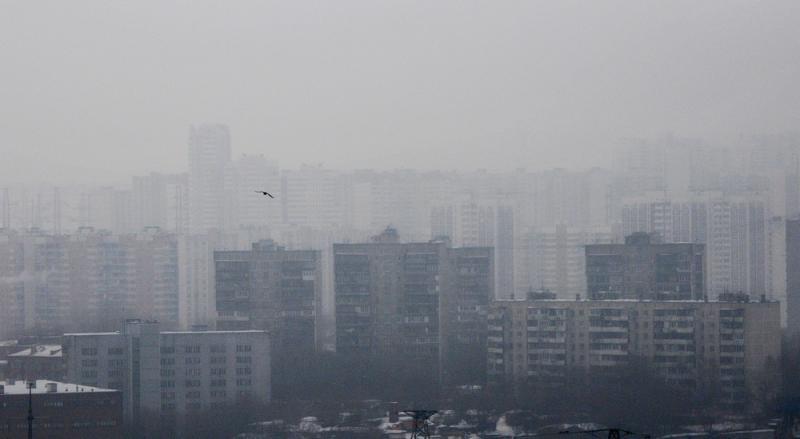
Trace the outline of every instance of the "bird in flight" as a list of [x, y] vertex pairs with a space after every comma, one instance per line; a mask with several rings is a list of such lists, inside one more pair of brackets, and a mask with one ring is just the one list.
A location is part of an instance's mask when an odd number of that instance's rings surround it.
[[271, 198], [275, 198], [274, 196], [269, 193], [265, 191], [256, 190], [255, 192], [267, 196]]

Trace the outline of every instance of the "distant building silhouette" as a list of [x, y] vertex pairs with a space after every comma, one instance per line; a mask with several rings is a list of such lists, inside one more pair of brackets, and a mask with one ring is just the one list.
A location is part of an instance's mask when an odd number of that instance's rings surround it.
[[189, 169], [188, 173], [189, 185], [189, 197], [190, 229], [194, 232], [203, 232], [210, 229], [220, 229], [224, 228], [225, 202], [225, 169], [231, 159], [231, 142], [229, 129], [226, 125], [218, 124], [201, 124], [190, 127], [189, 144]]

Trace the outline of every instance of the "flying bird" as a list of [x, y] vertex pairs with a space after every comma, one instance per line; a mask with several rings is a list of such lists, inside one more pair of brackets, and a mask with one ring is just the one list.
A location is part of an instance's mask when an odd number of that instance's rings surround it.
[[265, 191], [261, 191], [257, 190], [254, 192], [267, 196], [271, 198], [275, 198], [274, 196], [269, 193]]

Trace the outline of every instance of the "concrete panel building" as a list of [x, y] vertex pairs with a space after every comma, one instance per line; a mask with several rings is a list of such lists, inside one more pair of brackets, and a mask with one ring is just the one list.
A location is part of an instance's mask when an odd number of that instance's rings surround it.
[[81, 384], [122, 390], [125, 419], [136, 423], [144, 416], [158, 414], [172, 422], [180, 423], [185, 415], [249, 400], [267, 402], [271, 396], [270, 357], [269, 335], [264, 331], [221, 331], [161, 332], [156, 322], [128, 321], [121, 332], [64, 334], [64, 351], [67, 367], [67, 380]]
[[271, 332], [276, 349], [283, 350], [299, 349], [313, 351], [316, 346], [316, 320], [319, 315], [322, 271], [319, 251], [307, 250], [289, 251], [269, 240], [263, 240], [253, 244], [250, 251], [219, 251], [214, 253], [216, 288], [216, 304], [218, 314], [217, 329], [225, 330], [263, 329]]
[[[430, 362], [432, 370], [441, 371], [443, 379], [460, 381], [482, 379], [483, 361], [479, 353], [485, 344], [486, 307], [493, 296], [493, 256], [491, 248], [451, 248], [448, 241], [434, 241], [423, 243], [401, 243], [395, 229], [388, 229], [368, 244], [334, 244], [334, 259], [336, 310], [336, 350], [342, 354], [398, 356]], [[466, 361], [477, 361], [472, 370], [476, 372], [475, 377], [455, 377], [445, 363], [455, 358], [462, 358]], [[458, 369], [471, 369], [463, 361]]]
[[655, 236], [644, 233], [636, 233], [627, 237], [624, 244], [592, 244], [585, 247], [586, 265], [587, 293], [590, 299], [661, 299], [678, 300], [703, 299], [705, 295], [705, 246], [701, 244], [682, 243], [678, 244], [664, 244], [655, 240]]
[[494, 301], [489, 314], [488, 352], [488, 373], [491, 382], [514, 381], [563, 382], [571, 371], [600, 373], [631, 364], [636, 359], [643, 360], [672, 384], [691, 390], [698, 390], [710, 380], [719, 386], [723, 402], [734, 405], [744, 403], [757, 385], [768, 362], [781, 356], [779, 302], [717, 301], [645, 301], [623, 300], [588, 301], [562, 300], [521, 300]]

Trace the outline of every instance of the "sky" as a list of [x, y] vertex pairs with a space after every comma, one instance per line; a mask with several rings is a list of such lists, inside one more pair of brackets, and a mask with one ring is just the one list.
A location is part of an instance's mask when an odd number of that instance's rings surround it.
[[102, 181], [150, 172], [181, 172], [186, 170], [188, 129], [191, 123], [218, 122], [230, 125], [234, 155], [263, 154], [288, 168], [307, 163], [342, 169], [371, 168], [467, 169], [576, 168], [608, 164], [610, 153], [623, 137], [655, 137], [665, 133], [729, 143], [741, 135], [797, 131], [800, 127], [800, 1], [699, 1], [394, 1], [135, 1], [0, 1], [0, 181]]

